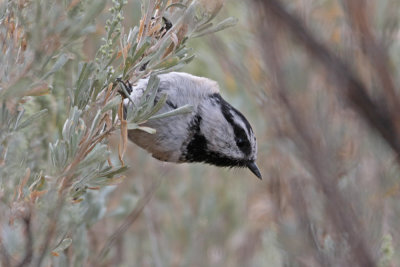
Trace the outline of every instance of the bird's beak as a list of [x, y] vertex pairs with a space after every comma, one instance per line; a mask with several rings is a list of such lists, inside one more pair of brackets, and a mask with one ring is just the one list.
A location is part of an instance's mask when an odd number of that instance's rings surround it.
[[251, 171], [254, 174], [261, 180], [262, 180], [262, 176], [255, 162], [250, 162], [252, 163], [247, 164], [247, 166]]

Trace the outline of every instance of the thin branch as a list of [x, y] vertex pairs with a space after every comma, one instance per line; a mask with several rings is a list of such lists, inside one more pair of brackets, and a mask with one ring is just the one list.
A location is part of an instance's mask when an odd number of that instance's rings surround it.
[[146, 223], [148, 229], [149, 237], [151, 245], [151, 249], [154, 260], [154, 263], [156, 267], [161, 267], [163, 266], [161, 256], [160, 249], [157, 238], [157, 234], [156, 234], [153, 220], [149, 205], [144, 210], [144, 212]]
[[[270, 29], [265, 18], [268, 17], [274, 18], [277, 24], [286, 26], [290, 30], [298, 30], [294, 35], [300, 39], [311, 54], [315, 57], [329, 70], [333, 71], [338, 77], [345, 78], [349, 87], [347, 91], [352, 103], [362, 111], [365, 107], [375, 106], [366, 94], [363, 86], [352, 74], [346, 64], [345, 64], [332, 54], [314, 38], [301, 21], [288, 13], [278, 1], [271, 0], [267, 1], [254, 0], [260, 5], [257, 5], [258, 10], [264, 10], [267, 16], [260, 15], [259, 20], [259, 28], [263, 34], [260, 34], [260, 42], [264, 56], [264, 60], [272, 66], [271, 70], [276, 81], [274, 88], [279, 101], [287, 111], [290, 122], [294, 126], [296, 135], [292, 137], [300, 151], [304, 152], [311, 173], [322, 189], [326, 197], [326, 210], [333, 224], [339, 233], [346, 233], [348, 236], [347, 240], [350, 246], [350, 250], [352, 258], [351, 263], [360, 266], [374, 266], [376, 265], [363, 235], [363, 230], [360, 221], [338, 188], [335, 177], [335, 167], [333, 162], [329, 160], [330, 151], [326, 145], [320, 144], [316, 144], [315, 140], [318, 140], [318, 136], [310, 127], [309, 122], [289, 99], [288, 94], [289, 91], [283, 78], [283, 74], [278, 57], [279, 51], [274, 39], [269, 35]], [[371, 123], [378, 123], [382, 116], [376, 116], [375, 112], [370, 112]], [[361, 93], [361, 102], [354, 94], [355, 89]], [[268, 49], [266, 44], [269, 44]]]
[[[266, 12], [267, 16], [275, 19], [278, 23], [286, 28], [304, 47], [311, 56], [325, 68], [326, 72], [336, 76], [344, 95], [352, 106], [361, 116], [368, 123], [370, 127], [376, 130], [396, 153], [398, 155], [400, 155], [400, 133], [399, 135], [400, 122], [395, 115], [397, 111], [388, 110], [389, 106], [378, 105], [368, 96], [366, 88], [351, 68], [338, 57], [334, 54], [311, 33], [306, 27], [302, 20], [288, 12], [279, 1], [273, 0], [253, 0]], [[392, 107], [397, 109], [400, 107]]]
[[305, 230], [305, 234], [310, 238], [305, 240], [309, 245], [313, 248], [311, 252], [318, 263], [322, 266], [328, 266], [329, 260], [324, 253], [321, 252], [320, 246], [316, 238], [312, 228], [312, 223], [310, 219], [310, 213], [307, 207], [306, 201], [304, 193], [304, 186], [298, 181], [302, 178], [298, 177], [293, 178], [291, 184], [291, 191], [293, 195], [292, 204], [294, 208], [294, 211], [299, 219], [301, 227]]
[[109, 250], [118, 239], [120, 239], [133, 223], [138, 219], [144, 208], [151, 199], [154, 194], [160, 183], [159, 179], [158, 182], [154, 182], [150, 188], [149, 188], [145, 194], [139, 201], [134, 210], [128, 215], [124, 221], [108, 239], [105, 243], [104, 247], [101, 250], [99, 257], [100, 260], [104, 259]]
[[40, 267], [43, 260], [48, 252], [48, 249], [55, 233], [57, 228], [57, 225], [61, 212], [66, 200], [65, 195], [61, 194], [58, 194], [58, 198], [56, 204], [49, 217], [50, 219], [48, 230], [46, 233], [46, 238], [41, 248], [42, 251], [37, 259], [36, 264], [37, 267]]
[[3, 243], [0, 238], [0, 248], [1, 262], [3, 266], [11, 266], [11, 260], [10, 262], [11, 257], [7, 251]]
[[21, 262], [16, 266], [21, 267], [27, 266], [30, 262], [31, 262], [33, 254], [33, 237], [32, 230], [31, 219], [32, 217], [30, 211], [29, 214], [24, 218], [23, 219], [25, 226], [26, 241], [25, 248], [25, 255]]
[[388, 111], [398, 112], [392, 115], [398, 117], [400, 103], [393, 80], [390, 73], [389, 68], [388, 56], [386, 52], [375, 37], [368, 22], [368, 18], [367, 9], [369, 5], [362, 0], [344, 0], [346, 13], [351, 23], [350, 24], [353, 28], [353, 32], [356, 32], [363, 52], [370, 62], [370, 65], [378, 77], [385, 94], [385, 100], [389, 107]]

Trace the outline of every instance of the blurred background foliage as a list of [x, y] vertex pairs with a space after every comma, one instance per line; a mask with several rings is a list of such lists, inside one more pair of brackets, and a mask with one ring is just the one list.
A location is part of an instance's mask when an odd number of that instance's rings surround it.
[[[36, 51], [40, 51], [42, 31], [69, 31], [69, 38], [61, 48], [49, 39], [46, 53], [27, 55], [35, 59], [32, 71], [38, 77], [51, 73], [50, 84], [42, 85], [41, 80], [23, 80], [14, 91], [21, 97], [25, 116], [37, 116], [29, 131], [2, 129], [0, 155], [14, 153], [13, 158], [20, 161], [0, 162], [0, 233], [2, 264], [6, 266], [23, 263], [32, 241], [34, 249], [32, 266], [161, 266], [399, 266], [399, 181], [398, 150], [379, 129], [385, 128], [387, 121], [382, 121], [383, 127], [370, 122], [345, 92], [349, 82], [348, 76], [356, 77], [374, 104], [371, 113], [387, 114], [396, 134], [396, 102], [400, 77], [399, 1], [389, 0], [375, 1], [327, 0], [247, 1], [227, 0], [215, 19], [216, 24], [230, 16], [238, 19], [237, 25], [217, 33], [187, 40], [186, 46], [197, 56], [180, 70], [219, 81], [222, 95], [246, 115], [253, 126], [258, 142], [258, 163], [264, 180], [258, 181], [249, 171], [242, 169], [224, 169], [196, 164], [173, 164], [158, 162], [132, 143], [127, 144], [124, 161], [128, 168], [116, 173], [116, 186], [91, 185], [72, 197], [59, 213], [54, 238], [45, 250], [41, 245], [52, 226], [55, 197], [49, 190], [40, 201], [41, 184], [57, 172], [50, 161], [49, 145], [63, 135], [63, 124], [71, 113], [67, 88], [74, 88], [79, 60], [93, 62], [104, 44], [101, 38], [107, 35], [106, 22], [112, 15], [108, 10], [114, 3], [104, 1], [105, 11], [86, 21], [87, 26], [58, 25], [55, 21], [61, 16], [77, 17], [96, 12], [97, 1], [55, 1], [54, 9], [82, 2], [63, 16], [49, 8], [26, 9], [42, 19], [40, 32], [30, 28], [31, 37], [25, 37]], [[125, 31], [138, 24], [143, 14], [140, 1], [129, 1], [122, 7], [124, 19], [119, 21]], [[120, 166], [118, 147], [123, 136], [116, 130], [103, 148], [112, 166]], [[26, 65], [11, 70], [9, 62], [19, 55], [16, 50], [10, 59], [2, 56], [0, 70], [2, 77], [0, 88], [4, 91], [11, 82], [5, 79], [26, 70]], [[299, 20], [297, 33], [304, 27], [310, 31], [302, 40], [285, 22], [290, 20], [272, 7], [277, 3]], [[313, 36], [327, 50], [319, 61], [317, 51], [305, 48]], [[37, 188], [38, 196], [27, 206], [16, 201], [31, 192], [29, 188]], [[344, 74], [335, 67], [327, 53], [334, 55], [350, 70]], [[221, 1], [197, 1], [218, 12]], [[26, 218], [33, 218], [35, 230], [32, 240]], [[106, 70], [99, 71], [110, 80], [116, 76]], [[3, 109], [15, 107], [15, 102], [8, 102]], [[20, 89], [30, 84], [33, 91]], [[58, 56], [62, 49], [67, 59]], [[7, 138], [8, 153], [3, 150]], [[34, 210], [26, 215], [26, 206]], [[39, 112], [43, 109], [47, 109], [47, 116]], [[140, 78], [133, 72], [130, 79]], [[31, 1], [15, 1], [24, 5]]]

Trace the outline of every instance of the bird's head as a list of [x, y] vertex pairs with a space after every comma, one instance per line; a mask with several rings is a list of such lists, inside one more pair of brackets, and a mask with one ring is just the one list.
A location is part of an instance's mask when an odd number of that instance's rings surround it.
[[223, 167], [248, 167], [258, 178], [262, 178], [261, 174], [256, 164], [257, 147], [255, 135], [247, 119], [237, 110], [222, 98], [217, 92], [208, 96], [199, 107], [197, 111], [189, 125], [187, 141], [183, 144], [181, 161], [190, 162], [202, 162]]

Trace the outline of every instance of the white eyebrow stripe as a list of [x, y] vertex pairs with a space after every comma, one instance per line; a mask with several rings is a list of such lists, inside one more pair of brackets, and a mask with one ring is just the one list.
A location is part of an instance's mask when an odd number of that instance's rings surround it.
[[246, 134], [249, 141], [251, 141], [251, 132], [250, 134], [249, 130], [246, 125], [243, 121], [240, 115], [239, 115], [233, 110], [230, 111], [230, 112], [232, 115], [233, 119], [235, 123], [236, 124], [242, 128]]

